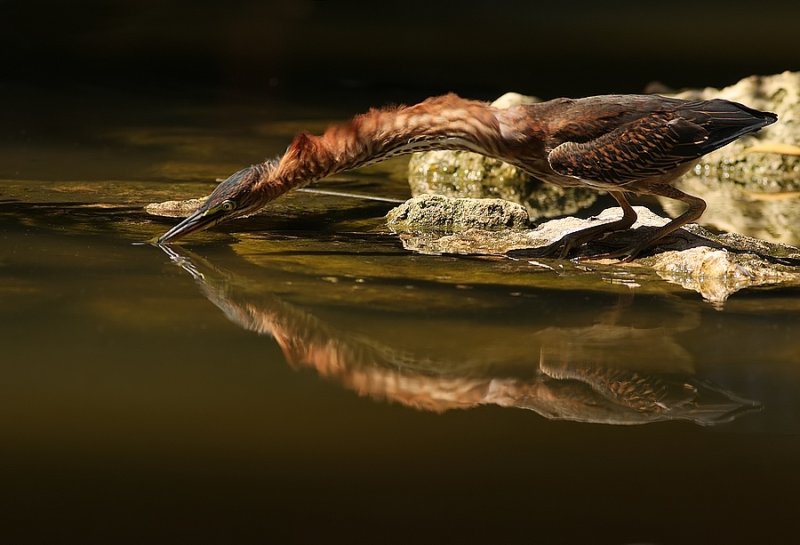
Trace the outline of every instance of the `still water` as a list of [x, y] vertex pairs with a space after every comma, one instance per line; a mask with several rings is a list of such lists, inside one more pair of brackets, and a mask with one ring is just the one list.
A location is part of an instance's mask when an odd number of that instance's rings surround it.
[[[269, 213], [166, 249], [142, 243], [175, 223], [144, 214], [145, 203], [205, 195], [215, 178], [282, 150], [294, 131], [319, 128], [346, 112], [295, 105], [142, 105], [119, 109], [75, 102], [75, 131], [55, 130], [65, 120], [13, 114], [0, 151], [0, 271], [2, 492], [2, 533], [18, 542], [289, 542], [444, 543], [792, 543], [798, 503], [800, 436], [800, 291], [759, 289], [737, 293], [720, 309], [703, 302], [699, 295], [645, 276], [628, 280], [587, 273], [578, 267], [549, 270], [514, 261], [411, 255], [383, 226], [387, 203], [296, 193], [273, 204]], [[326, 180], [323, 187], [403, 199], [408, 195], [399, 162]]]

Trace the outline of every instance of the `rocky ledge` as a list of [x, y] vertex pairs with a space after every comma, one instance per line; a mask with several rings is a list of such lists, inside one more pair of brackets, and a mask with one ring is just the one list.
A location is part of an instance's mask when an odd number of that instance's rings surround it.
[[[530, 259], [533, 267], [556, 261], [535, 257], [536, 250], [559, 240], [568, 233], [619, 218], [622, 213], [620, 208], [609, 208], [593, 218], [583, 219], [570, 217], [548, 221], [535, 227], [522, 216], [526, 212], [520, 205], [497, 199], [481, 200], [426, 195], [413, 198], [389, 212], [387, 222], [390, 229], [399, 235], [405, 248], [418, 253], [435, 255], [448, 254], [497, 256], [504, 255], [517, 259]], [[697, 292], [711, 303], [720, 305], [733, 293], [747, 287], [800, 285], [800, 249], [788, 245], [771, 243], [741, 235], [712, 233], [696, 225], [688, 225], [650, 255], [641, 257], [630, 263], [622, 263], [616, 260], [591, 260], [595, 263], [630, 269], [650, 268], [665, 280]], [[642, 207], [635, 207], [639, 218], [632, 229], [609, 236], [602, 240], [582, 247], [576, 257], [581, 260], [614, 249], [632, 245], [650, 231], [670, 221]]]

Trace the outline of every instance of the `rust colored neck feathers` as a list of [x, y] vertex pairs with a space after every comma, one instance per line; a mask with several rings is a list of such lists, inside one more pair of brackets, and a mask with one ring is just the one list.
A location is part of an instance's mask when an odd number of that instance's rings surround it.
[[290, 190], [335, 173], [387, 159], [393, 156], [434, 149], [450, 149], [469, 150], [496, 157], [502, 154], [503, 136], [494, 108], [483, 102], [461, 99], [453, 94], [429, 99], [414, 106], [370, 111], [345, 124], [332, 126], [319, 137], [304, 132], [295, 138], [285, 153], [255, 187], [270, 200]]

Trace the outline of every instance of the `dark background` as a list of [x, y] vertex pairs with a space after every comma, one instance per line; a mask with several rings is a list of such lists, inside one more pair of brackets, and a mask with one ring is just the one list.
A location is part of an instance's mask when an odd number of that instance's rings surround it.
[[539, 3], [525, 0], [485, 2], [314, 2], [309, 0], [197, 2], [181, 0], [144, 0], [64, 2], [0, 1], [0, 60], [3, 85], [22, 83], [52, 89], [114, 89], [146, 94], [234, 95], [248, 97], [271, 95], [329, 97], [333, 100], [357, 96], [366, 101], [382, 99], [410, 100], [449, 90], [478, 98], [492, 98], [510, 89], [547, 98], [560, 95], [574, 96], [612, 92], [640, 92], [653, 80], [673, 87], [726, 85], [753, 73], [773, 73], [800, 67], [797, 26], [800, 3], [751, 2], [743, 4], [717, 1], [669, 2], [605, 2], [579, 1]]

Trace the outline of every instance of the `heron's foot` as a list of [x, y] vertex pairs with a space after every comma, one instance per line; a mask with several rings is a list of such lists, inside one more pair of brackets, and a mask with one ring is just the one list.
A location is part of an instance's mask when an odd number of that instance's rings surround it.
[[658, 246], [673, 244], [681, 240], [686, 240], [685, 238], [677, 235], [669, 235], [671, 236], [656, 239], [646, 238], [635, 244], [627, 246], [614, 250], [597, 254], [586, 256], [585, 259], [593, 260], [608, 259], [619, 259], [619, 263], [629, 263], [647, 251], [651, 251]]
[[664, 236], [658, 236], [657, 232], [650, 236], [628, 245], [597, 254], [589, 255], [583, 258], [588, 260], [613, 259], [619, 259], [620, 263], [628, 263], [647, 252], [652, 253], [656, 248], [661, 247], [665, 251], [671, 249], [685, 249], [692, 240], [691, 235], [682, 231], [677, 231]]
[[556, 242], [542, 247], [528, 248], [516, 249], [506, 252], [506, 256], [515, 259], [538, 258], [556, 258], [559, 248]]
[[639, 244], [612, 251], [585, 256], [583, 259], [590, 260], [618, 259], [620, 263], [627, 263], [631, 262], [643, 252], [653, 246], [649, 244]]
[[596, 233], [584, 233], [577, 231], [565, 235], [560, 239], [545, 246], [534, 248], [529, 248], [509, 251], [507, 255], [511, 257], [553, 258], [554, 259], [566, 259], [579, 248], [593, 239], [597, 238]]

